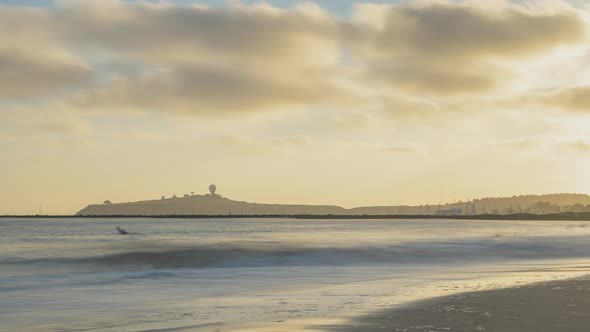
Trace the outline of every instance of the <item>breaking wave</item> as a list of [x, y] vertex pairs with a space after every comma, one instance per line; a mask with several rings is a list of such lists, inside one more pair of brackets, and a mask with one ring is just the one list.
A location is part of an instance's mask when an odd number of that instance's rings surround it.
[[161, 249], [155, 250], [135, 248], [122, 252], [105, 255], [71, 258], [12, 259], [0, 261], [0, 265], [9, 264], [75, 265], [94, 266], [112, 269], [141, 268], [167, 269], [176, 268], [243, 267], [292, 266], [338, 266], [380, 264], [425, 264], [491, 260], [520, 259], [578, 258], [590, 256], [590, 241], [584, 238], [566, 238], [558, 240], [545, 241], [539, 238], [529, 239], [521, 239], [515, 240], [489, 239], [448, 242], [412, 242], [388, 246], [324, 247], [286, 246], [279, 244], [258, 243], [216, 244], [190, 247]]

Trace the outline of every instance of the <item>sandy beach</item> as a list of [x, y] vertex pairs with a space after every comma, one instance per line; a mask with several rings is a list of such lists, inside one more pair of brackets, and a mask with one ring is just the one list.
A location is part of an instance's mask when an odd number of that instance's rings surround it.
[[398, 308], [393, 308], [355, 319], [344, 325], [326, 327], [325, 331], [338, 332], [353, 332], [392, 331], [419, 332], [465, 331], [530, 332], [588, 331], [590, 322], [590, 276], [580, 278], [558, 281], [538, 283], [515, 288], [510, 288], [487, 291], [466, 293], [417, 302]]

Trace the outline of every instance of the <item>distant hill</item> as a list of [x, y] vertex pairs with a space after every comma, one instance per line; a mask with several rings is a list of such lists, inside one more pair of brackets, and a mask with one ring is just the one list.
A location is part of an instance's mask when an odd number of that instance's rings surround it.
[[215, 194], [205, 195], [186, 195], [182, 197], [124, 203], [113, 203], [106, 201], [102, 204], [90, 205], [78, 212], [77, 215], [84, 216], [126, 215], [141, 216], [176, 215], [324, 215], [464, 215], [497, 214], [503, 215], [520, 213], [541, 214], [572, 212], [590, 212], [590, 196], [583, 194], [564, 194], [530, 195], [507, 197], [478, 199], [471, 201], [440, 205], [359, 207], [350, 209], [329, 205], [263, 204], [232, 200]]
[[282, 215], [315, 214], [323, 215], [332, 214], [343, 214], [346, 210], [337, 206], [294, 205], [272, 204], [260, 204], [228, 199], [216, 194], [208, 194], [206, 195], [195, 195], [186, 197], [113, 204], [113, 203], [90, 205], [77, 213], [77, 215], [87, 216], [92, 215], [98, 216], [103, 215], [226, 215], [230, 214], [241, 215]]

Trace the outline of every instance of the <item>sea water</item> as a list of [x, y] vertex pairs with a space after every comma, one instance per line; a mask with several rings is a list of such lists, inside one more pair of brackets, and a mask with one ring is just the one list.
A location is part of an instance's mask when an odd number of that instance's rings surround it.
[[[494, 288], [534, 281], [568, 277], [588, 273], [590, 253], [590, 222], [549, 221], [387, 220], [217, 219], [148, 219], [0, 218], [0, 331], [263, 331], [321, 330], [323, 324], [422, 298], [455, 292]], [[117, 234], [116, 225], [128, 230], [128, 235]]]

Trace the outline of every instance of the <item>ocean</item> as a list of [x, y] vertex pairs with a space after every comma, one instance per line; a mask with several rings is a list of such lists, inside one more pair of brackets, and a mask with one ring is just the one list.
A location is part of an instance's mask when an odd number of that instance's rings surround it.
[[[503, 287], [537, 281], [558, 279], [587, 274], [590, 270], [590, 222], [546, 221], [394, 220], [208, 219], [150, 219], [0, 218], [0, 331], [322, 331], [322, 326], [344, 321], [355, 316], [425, 298], [459, 292]], [[127, 230], [129, 235], [118, 235], [117, 225]]]

